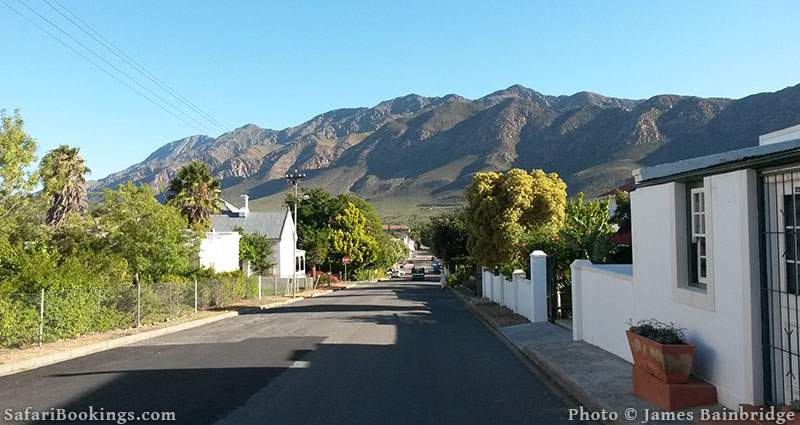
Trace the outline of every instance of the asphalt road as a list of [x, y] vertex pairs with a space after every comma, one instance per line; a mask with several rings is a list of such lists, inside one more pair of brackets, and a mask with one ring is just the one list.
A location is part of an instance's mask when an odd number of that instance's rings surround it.
[[23, 373], [0, 378], [0, 424], [7, 409], [24, 410], [27, 406], [38, 412], [60, 407], [73, 412], [88, 411], [91, 405], [94, 411], [175, 412], [176, 423], [199, 424], [538, 424], [567, 422], [567, 408], [561, 398], [554, 393], [507, 347], [450, 294], [434, 285], [386, 282], [302, 301], [262, 313], [248, 314], [209, 325]]

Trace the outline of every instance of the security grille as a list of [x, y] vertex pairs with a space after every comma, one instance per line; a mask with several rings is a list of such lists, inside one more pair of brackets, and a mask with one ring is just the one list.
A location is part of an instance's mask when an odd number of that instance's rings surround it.
[[800, 211], [800, 169], [761, 174], [759, 195], [761, 207], [760, 225], [761, 229], [762, 298], [765, 392], [767, 401], [772, 404], [788, 404], [800, 398], [800, 386], [798, 382], [800, 371], [800, 332], [797, 327], [800, 320], [800, 305], [798, 301], [798, 282], [800, 275]]

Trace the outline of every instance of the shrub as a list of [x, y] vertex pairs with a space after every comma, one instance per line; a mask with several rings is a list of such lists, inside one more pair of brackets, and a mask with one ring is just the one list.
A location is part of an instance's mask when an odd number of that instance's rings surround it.
[[16, 296], [14, 297], [5, 296], [0, 299], [0, 346], [7, 347], [17, 347], [33, 343], [37, 340], [39, 324], [37, 297], [33, 295], [23, 297]]
[[352, 279], [358, 281], [363, 281], [377, 279], [385, 276], [385, 272], [381, 269], [357, 269], [352, 275]]
[[634, 333], [662, 344], [685, 344], [684, 329], [676, 327], [673, 323], [664, 323], [654, 319], [642, 320], [634, 324], [629, 322], [629, 330]]

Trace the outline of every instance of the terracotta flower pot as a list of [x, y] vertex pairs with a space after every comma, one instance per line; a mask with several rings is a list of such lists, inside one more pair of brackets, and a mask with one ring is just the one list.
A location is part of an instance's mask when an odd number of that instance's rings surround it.
[[695, 349], [695, 346], [688, 344], [662, 344], [629, 331], [626, 331], [631, 351], [635, 364], [662, 381], [669, 383], [687, 383], [691, 371]]

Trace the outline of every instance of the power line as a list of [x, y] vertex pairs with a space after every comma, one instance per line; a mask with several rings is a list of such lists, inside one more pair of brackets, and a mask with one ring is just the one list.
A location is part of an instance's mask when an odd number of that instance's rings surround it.
[[26, 21], [33, 25], [62, 45], [100, 70], [142, 97], [146, 100], [174, 117], [190, 127], [197, 129], [195, 125], [190, 123], [155, 101], [151, 98], [129, 84], [80, 52], [34, 21], [12, 6], [6, 0], [0, 0], [3, 4]]
[[[56, 8], [49, 0], [43, 0], [47, 5], [73, 24], [120, 59], [163, 90], [207, 120], [215, 125], [225, 131], [231, 130], [219, 121], [183, 96], [162, 80], [160, 79], [138, 62], [97, 31], [90, 25], [57, 0], [51, 0], [60, 7]], [[59, 8], [64, 9], [62, 10], [71, 16], [65, 15]]]
[[134, 78], [100, 55], [67, 32], [49, 19], [31, 7], [22, 0], [17, 0], [22, 5], [45, 21], [60, 32], [65, 35], [74, 42], [88, 51], [106, 64], [155, 97], [201, 127], [213, 133], [215, 130], [204, 124], [174, 105]]

